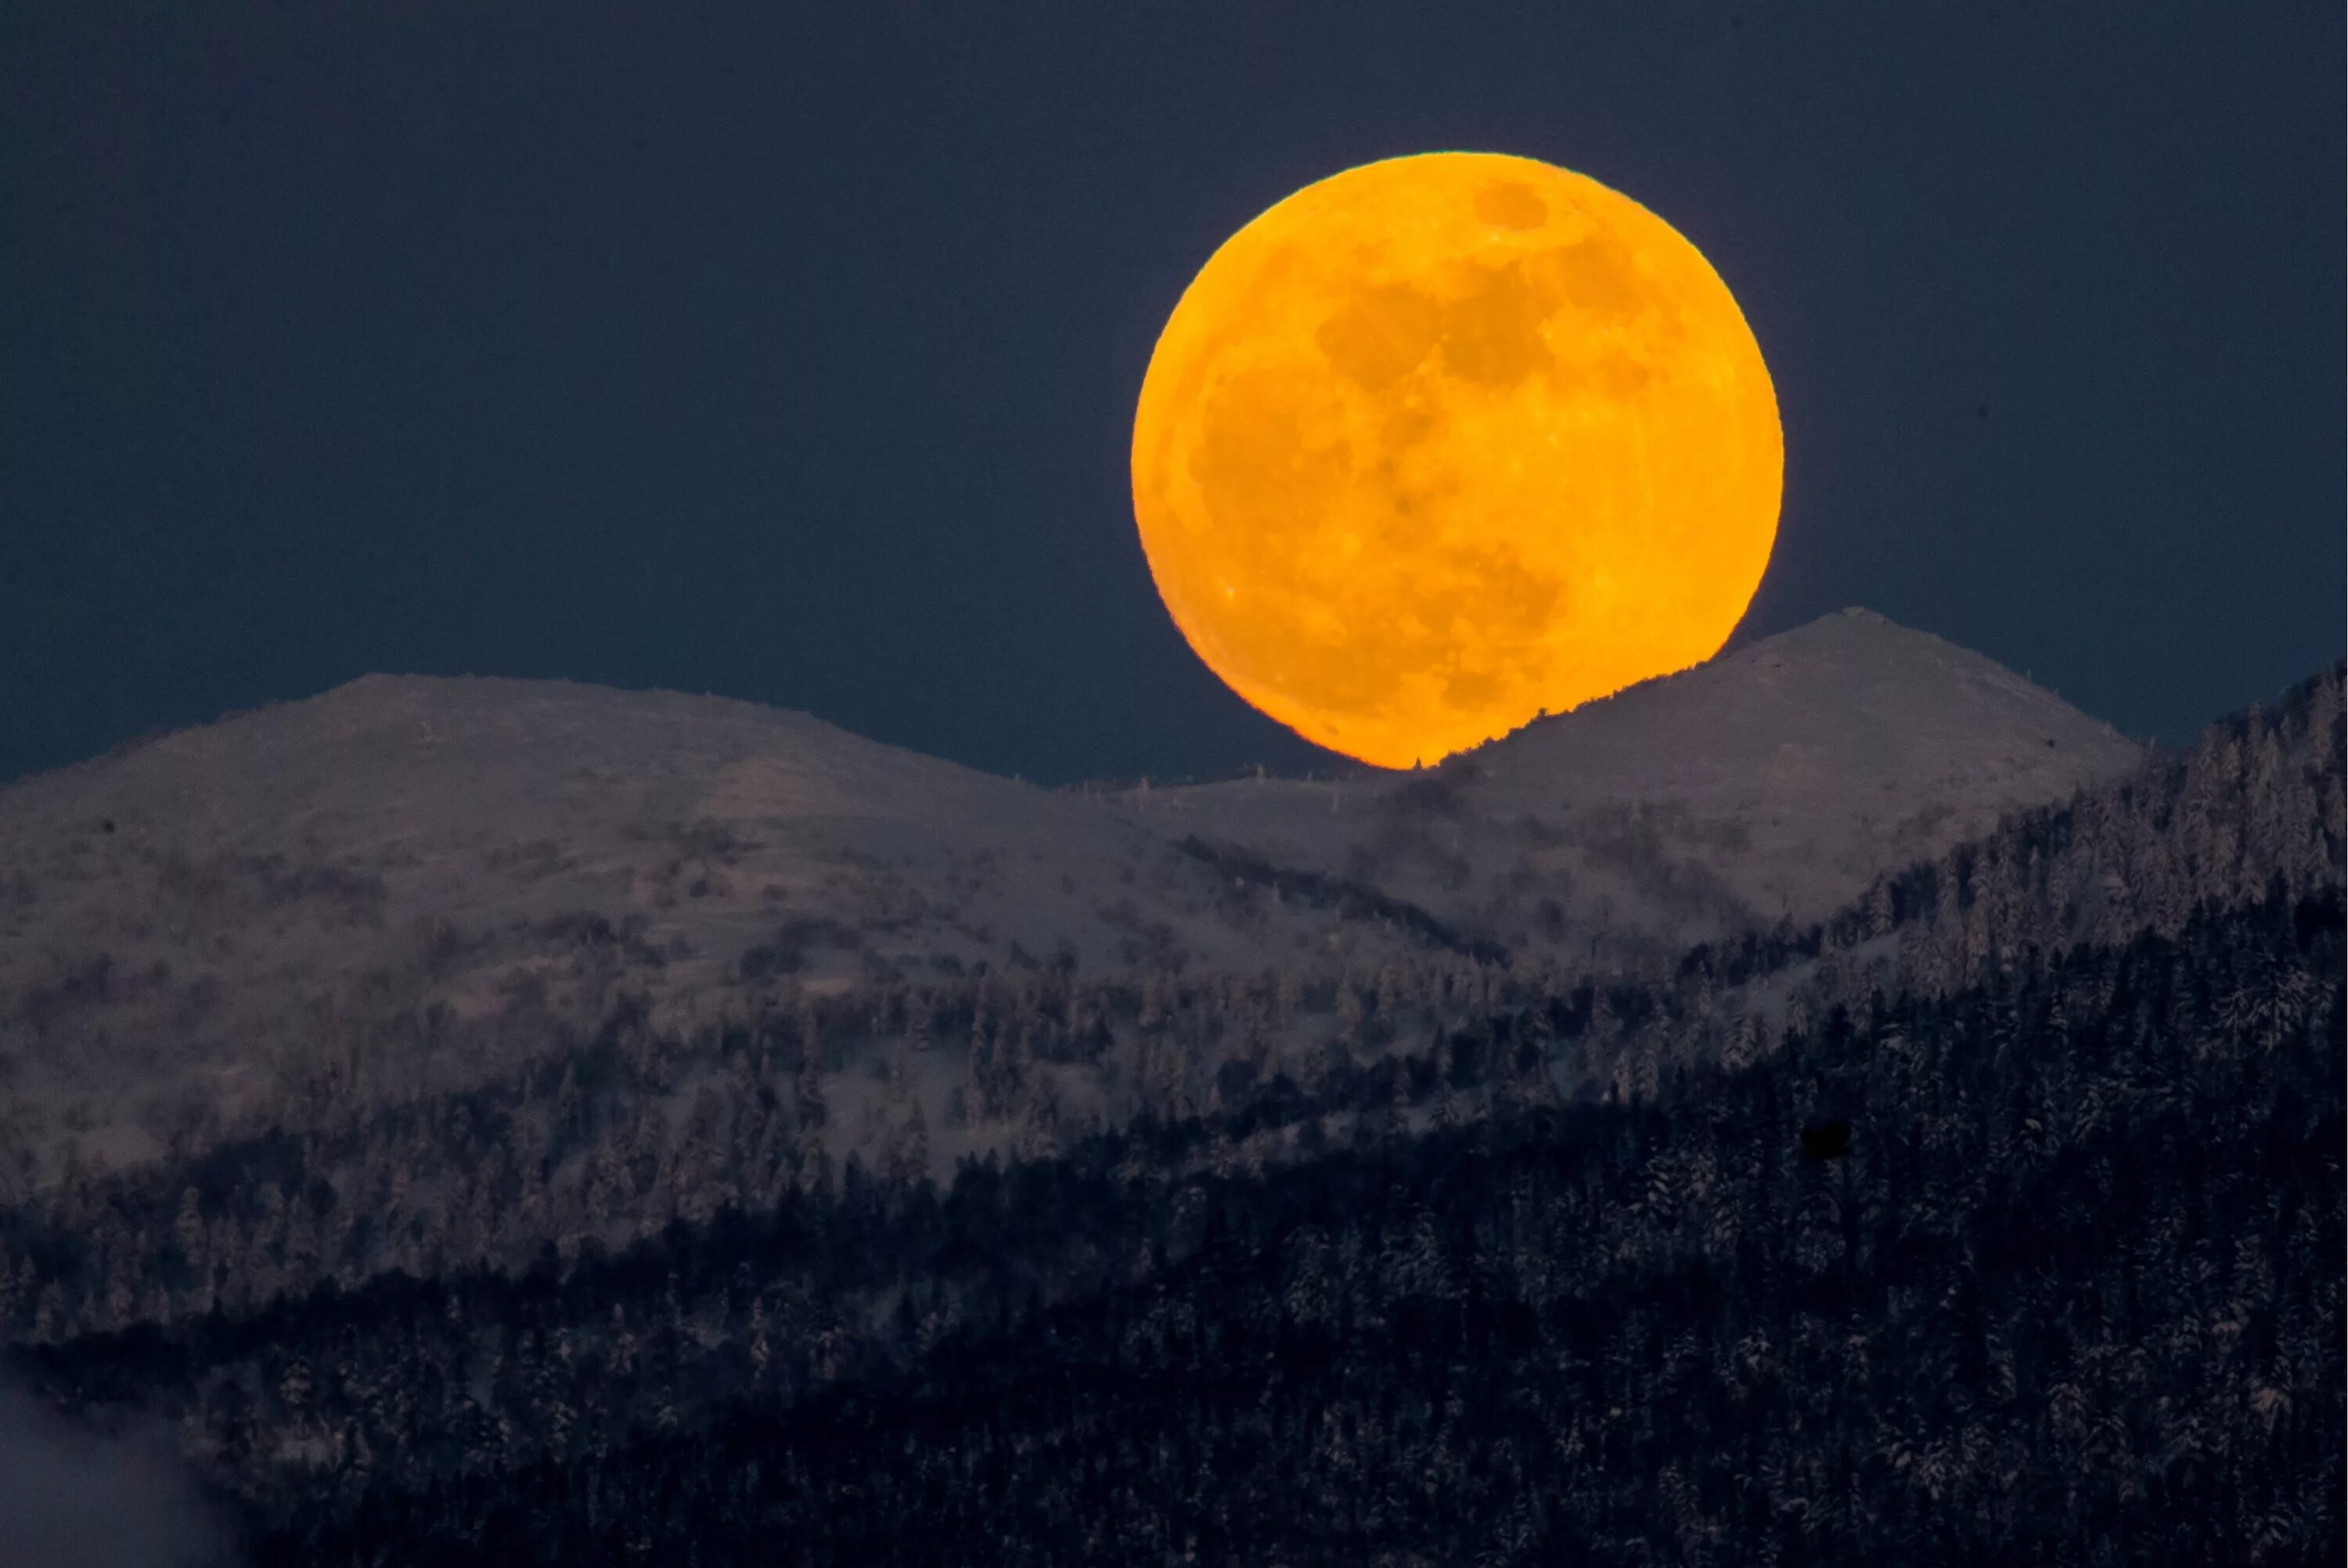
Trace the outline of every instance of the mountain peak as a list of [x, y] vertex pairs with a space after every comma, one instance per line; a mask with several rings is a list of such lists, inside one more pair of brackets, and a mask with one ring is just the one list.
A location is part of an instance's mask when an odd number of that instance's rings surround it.
[[1982, 656], [1856, 606], [1526, 726], [1420, 775], [1366, 774], [1334, 786], [1297, 783], [1202, 786], [1136, 812], [1150, 822], [1169, 806], [1200, 835], [1379, 887], [1514, 946], [1694, 940], [1753, 922], [1817, 918], [1856, 895], [1883, 871], [1937, 855], [2013, 810], [2058, 798], [2137, 764], [2141, 750], [2106, 726]]
[[1580, 767], [1631, 744], [1638, 753], [1615, 758], [1630, 774], [1651, 775], [1686, 748], [1706, 752], [1714, 766], [1733, 772], [1749, 764], [1746, 748], [1826, 741], [1864, 746], [2003, 744], [2013, 735], [2086, 758], [2096, 773], [2132, 765], [2141, 750], [2112, 728], [1990, 659], [1855, 605], [1780, 633], [1734, 648], [1686, 671], [1652, 680], [1534, 723], [1465, 755], [1488, 767], [1498, 757], [1561, 750]]

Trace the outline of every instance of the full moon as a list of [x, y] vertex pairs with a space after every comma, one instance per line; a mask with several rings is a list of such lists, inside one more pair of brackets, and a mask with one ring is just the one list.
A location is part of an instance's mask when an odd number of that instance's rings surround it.
[[1387, 768], [1428, 763], [1643, 680], [1688, 668], [1717, 651], [1746, 610], [1770, 556], [1780, 503], [1784, 450], [1774, 391], [1756, 341], [1725, 285], [1692, 243], [1637, 202], [1588, 178], [1535, 160], [1493, 154], [1435, 153], [1367, 164], [1309, 185], [1261, 214], [1218, 248], [1184, 292], [1158, 340], [1140, 393], [1130, 459], [1136, 514], [1151, 575], [1176, 624], [1203, 661], [1251, 704], [1322, 746]]

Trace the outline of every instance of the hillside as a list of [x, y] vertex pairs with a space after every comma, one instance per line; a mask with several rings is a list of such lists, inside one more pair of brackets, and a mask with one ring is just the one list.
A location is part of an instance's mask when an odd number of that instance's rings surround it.
[[[1710, 945], [1646, 977], [1571, 978], [1467, 964], [1283, 998], [1206, 979], [1138, 996], [1049, 982], [900, 998], [946, 1039], [967, 1033], [972, 1089], [1030, 1098], [1045, 1063], [1108, 1073], [1118, 1040], [1189, 1069], [1226, 1058], [1203, 1104], [1167, 1084], [1128, 1117], [932, 1176], [918, 1161], [827, 1157], [838, 1052], [861, 1024], [819, 1011], [699, 1042], [623, 1031], [479, 1090], [356, 1116], [304, 1101], [272, 1134], [0, 1210], [0, 1344], [52, 1408], [166, 1421], [263, 1563], [367, 1562], [1151, 1562], [1758, 1561], [2073, 1563], [2090, 1541], [2113, 1563], [2334, 1562], [2343, 1542], [2341, 1368], [2342, 673], [2336, 667], [2189, 749], [1903, 871], [1807, 932]], [[1315, 1071], [1261, 1076], [1241, 1041], [1289, 1005], [1325, 1047]], [[2084, 913], [2075, 897], [2125, 866], [2148, 892]], [[911, 1018], [891, 1018], [890, 1101], [901, 1109]], [[1421, 1033], [1433, 989], [1464, 1021]]]
[[1745, 927], [1817, 921], [1889, 869], [1939, 855], [2017, 808], [2054, 800], [2136, 765], [2142, 749], [1991, 660], [1853, 609], [1528, 727], [1419, 774], [1365, 774], [1335, 782], [1248, 781], [1119, 795], [1131, 820], [1172, 837], [1189, 835], [1268, 863], [1372, 885], [1477, 937], [1587, 964], [1656, 956]]
[[1847, 612], [1525, 730], [1430, 773], [1132, 792], [1046, 791], [860, 739], [808, 716], [724, 699], [541, 682], [371, 676], [315, 697], [234, 716], [0, 790], [0, 1055], [14, 1066], [13, 1150], [52, 1173], [66, 1152], [118, 1165], [263, 1116], [269, 1097], [345, 1058], [391, 1096], [460, 1088], [584, 1040], [623, 1008], [657, 1032], [726, 1027], [805, 1004], [997, 974], [1331, 976], [1428, 960], [1598, 968], [1659, 959], [1694, 941], [1821, 916], [1877, 876], [2135, 761], [2129, 743], [1987, 661], [1861, 612]]
[[288, 1064], [350, 1047], [397, 1061], [417, 1084], [455, 1084], [592, 1030], [629, 998], [660, 1028], [686, 1030], [814, 995], [995, 968], [1257, 968], [1303, 953], [1338, 963], [1408, 946], [1410, 936], [1241, 896], [1197, 859], [1081, 801], [857, 738], [807, 716], [727, 700], [537, 682], [372, 677], [312, 698], [237, 716], [0, 790], [0, 1020], [25, 1103], [49, 1108], [91, 1154], [120, 1162], [153, 1153], [200, 1104], [232, 1118]]
[[[189, 1128], [162, 1160], [0, 1194], [0, 1357], [55, 1417], [165, 1432], [260, 1563], [768, 1561], [784, 1540], [799, 1561], [1550, 1561], [2075, 1562], [2078, 1540], [2111, 1543], [2118, 1562], [2329, 1562], [2339, 1555], [2343, 673], [2338, 665], [2168, 755], [1894, 872], [1808, 927], [1744, 932], [1637, 968], [1588, 972], [1427, 948], [1341, 968], [1113, 975], [1027, 967], [822, 990], [724, 1028], [667, 1029], [623, 1004], [585, 1041], [553, 1039], [436, 1089], [345, 1039], [289, 1061], [247, 1131]], [[18, 1430], [38, 1458], [104, 1451]]]

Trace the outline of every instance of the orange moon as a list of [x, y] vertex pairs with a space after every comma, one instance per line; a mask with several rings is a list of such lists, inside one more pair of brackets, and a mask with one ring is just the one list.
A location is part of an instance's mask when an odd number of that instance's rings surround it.
[[1690, 667], [1718, 651], [1749, 604], [1775, 542], [1784, 451], [1774, 391], [1756, 341], [1725, 285], [1692, 243], [1635, 201], [1583, 176], [1531, 159], [1492, 154], [1436, 153], [1375, 162], [1323, 179], [1271, 207], [1217, 249], [1182, 295], [1157, 343], [1140, 393], [1130, 459], [1136, 515], [1153, 580], [1177, 625], [1203, 661], [1251, 704], [1322, 746], [1383, 767], [1428, 763], [1645, 679]]

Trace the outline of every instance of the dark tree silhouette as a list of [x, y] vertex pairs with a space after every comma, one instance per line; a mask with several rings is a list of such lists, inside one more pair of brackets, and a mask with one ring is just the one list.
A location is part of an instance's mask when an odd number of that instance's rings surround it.
[[1805, 1157], [1814, 1161], [1839, 1160], [1850, 1152], [1851, 1131], [1849, 1122], [1842, 1120], [1833, 1120], [1802, 1129], [1801, 1141]]

